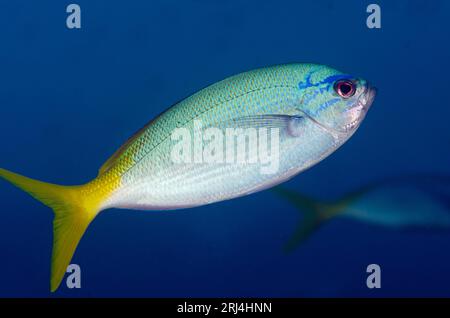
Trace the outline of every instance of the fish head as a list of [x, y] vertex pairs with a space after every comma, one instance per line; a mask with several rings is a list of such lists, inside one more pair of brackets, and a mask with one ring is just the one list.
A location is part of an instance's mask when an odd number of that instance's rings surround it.
[[300, 94], [300, 110], [322, 127], [330, 131], [350, 136], [359, 126], [364, 119], [368, 111], [374, 100], [376, 93], [376, 88], [370, 85], [366, 80], [343, 73], [328, 67], [319, 65], [311, 67], [307, 74], [299, 84]]

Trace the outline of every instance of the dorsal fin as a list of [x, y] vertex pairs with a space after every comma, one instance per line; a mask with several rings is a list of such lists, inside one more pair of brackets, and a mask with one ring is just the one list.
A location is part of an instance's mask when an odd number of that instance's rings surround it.
[[115, 165], [117, 159], [121, 157], [121, 156], [132, 143], [147, 129], [149, 125], [153, 123], [154, 119], [141, 128], [130, 137], [119, 149], [115, 151], [111, 157], [101, 166], [98, 172], [98, 175], [104, 174], [107, 171], [113, 166]]

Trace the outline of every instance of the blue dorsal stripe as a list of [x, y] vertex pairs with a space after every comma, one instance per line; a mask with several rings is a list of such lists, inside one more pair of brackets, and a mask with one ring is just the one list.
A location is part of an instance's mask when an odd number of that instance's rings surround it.
[[308, 74], [305, 81], [304, 82], [300, 82], [298, 86], [301, 90], [302, 89], [310, 87], [315, 87], [323, 84], [330, 83], [331, 83], [338, 80], [345, 79], [350, 79], [353, 77], [347, 74], [342, 74], [334, 75], [330, 76], [319, 82], [315, 83], [316, 84], [311, 83], [311, 79], [312, 73], [309, 74]]
[[345, 74], [342, 74], [338, 75], [333, 75], [326, 78], [321, 82], [319, 83], [321, 84], [326, 83], [330, 83], [338, 80], [345, 79], [349, 79], [353, 78], [349, 75]]

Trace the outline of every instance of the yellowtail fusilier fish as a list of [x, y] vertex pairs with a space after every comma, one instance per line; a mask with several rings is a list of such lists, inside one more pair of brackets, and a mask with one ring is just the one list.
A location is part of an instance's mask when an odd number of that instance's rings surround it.
[[318, 200], [304, 195], [294, 190], [278, 187], [272, 190], [277, 194], [288, 201], [301, 212], [302, 217], [294, 233], [284, 248], [288, 252], [293, 250], [302, 243], [316, 230], [325, 223], [336, 218], [353, 220], [382, 227], [387, 229], [402, 230], [429, 230], [450, 229], [450, 176], [440, 175], [418, 175], [410, 176], [391, 177], [367, 184], [355, 190], [349, 192], [336, 200]]
[[[203, 89], [173, 106], [153, 120], [126, 142], [100, 169], [97, 178], [83, 185], [75, 186], [62, 186], [36, 181], [0, 168], [0, 176], [14, 184], [54, 210], [53, 239], [53, 248], [51, 264], [51, 291], [57, 290], [79, 241], [90, 223], [100, 211], [110, 208], [121, 208], [145, 210], [167, 210], [198, 206], [238, 197], [268, 188], [287, 180], [325, 158], [352, 136], [361, 123], [374, 99], [375, 91], [365, 80], [340, 72], [324, 65], [306, 64], [289, 64], [258, 69], [233, 76]], [[196, 120], [202, 122], [202, 127], [239, 128], [277, 128], [279, 132], [279, 160], [277, 168], [273, 173], [261, 173], [258, 164], [237, 165], [218, 163], [190, 162], [173, 162], [171, 155], [174, 144], [172, 133], [178, 129], [185, 128], [193, 134]]]

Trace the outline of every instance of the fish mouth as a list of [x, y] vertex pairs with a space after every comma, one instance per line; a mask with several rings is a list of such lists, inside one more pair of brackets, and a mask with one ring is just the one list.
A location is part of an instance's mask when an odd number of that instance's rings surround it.
[[362, 122], [371, 106], [374, 100], [377, 93], [377, 88], [372, 86], [370, 86], [367, 82], [365, 91], [359, 97], [354, 107], [350, 111], [354, 120], [337, 130], [342, 133], [348, 133], [357, 129]]
[[365, 110], [366, 113], [373, 103], [374, 100], [377, 93], [377, 88], [369, 85], [368, 83], [366, 87], [365, 93], [361, 94], [361, 95], [358, 100], [358, 102]]

